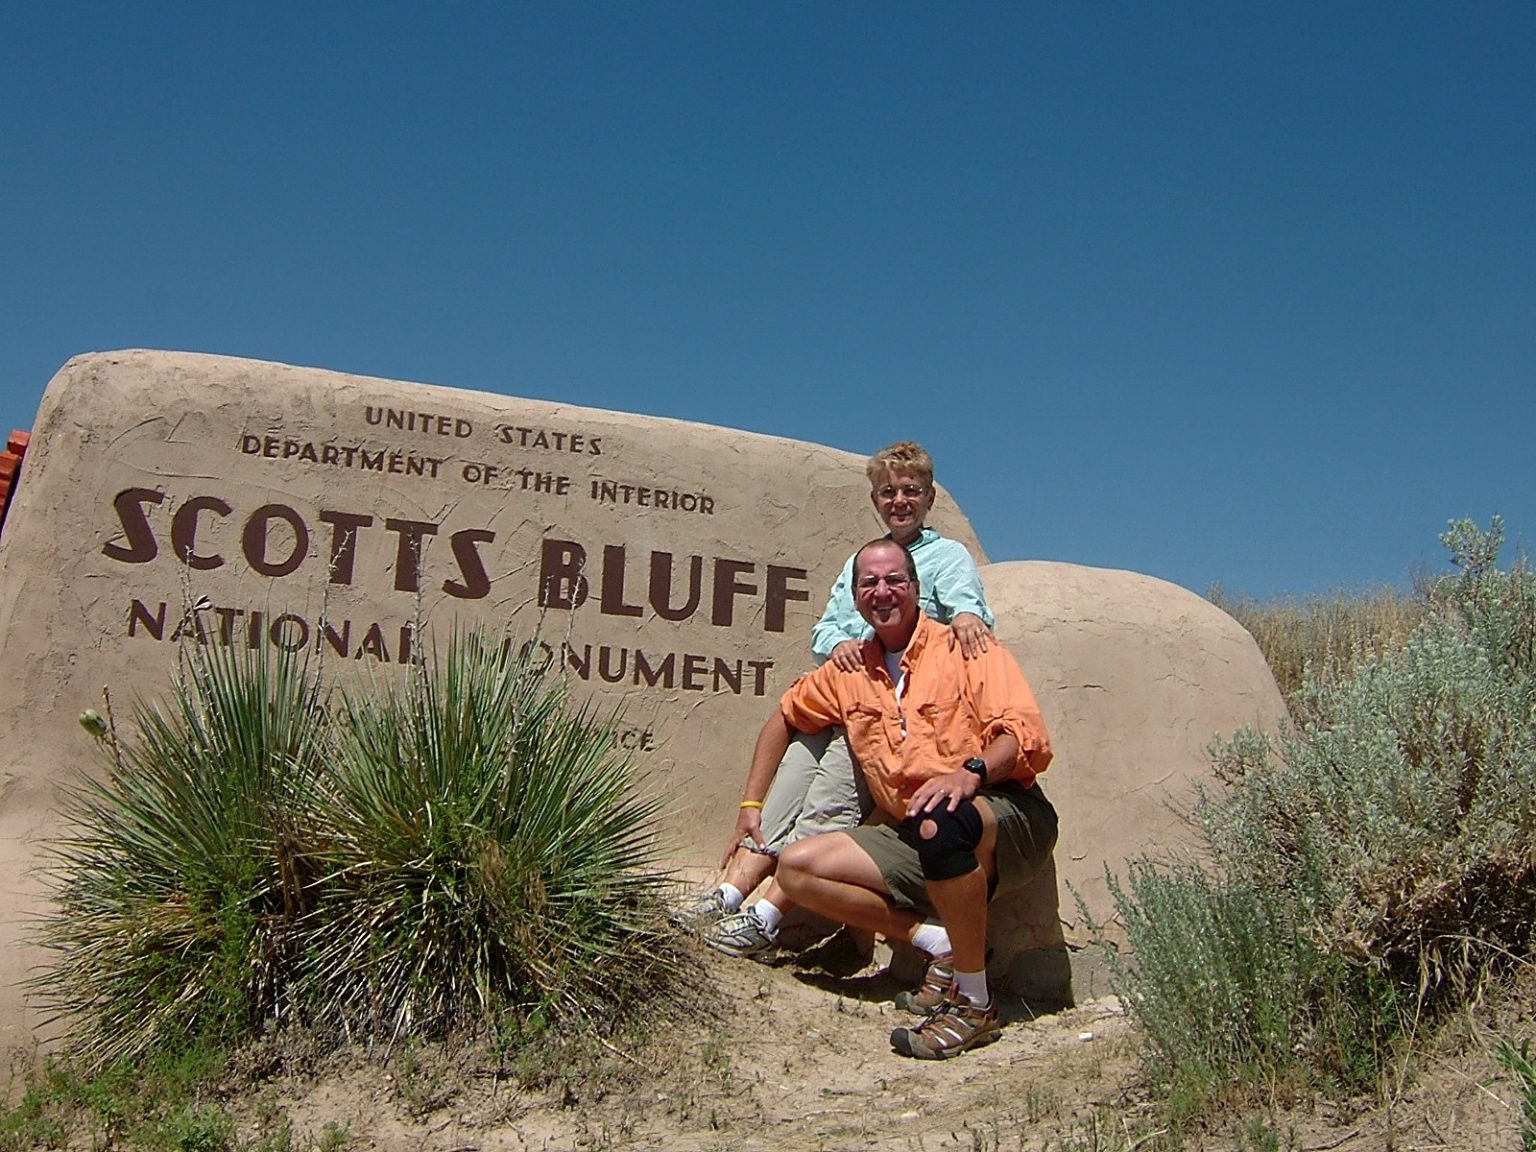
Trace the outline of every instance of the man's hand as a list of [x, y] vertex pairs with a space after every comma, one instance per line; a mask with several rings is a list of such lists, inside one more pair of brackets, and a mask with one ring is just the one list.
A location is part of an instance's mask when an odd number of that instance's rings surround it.
[[963, 767], [956, 771], [932, 777], [922, 783], [909, 801], [907, 816], [911, 817], [932, 811], [943, 803], [950, 811], [954, 811], [962, 801], [975, 796], [981, 787], [981, 778], [975, 773]]
[[975, 658], [988, 650], [990, 643], [994, 642], [995, 638], [983, 620], [973, 613], [964, 612], [956, 615], [951, 622], [951, 630], [950, 645], [951, 649], [958, 643], [965, 659]]
[[828, 658], [840, 671], [847, 673], [859, 670], [863, 665], [862, 653], [863, 645], [862, 641], [850, 639], [841, 642], [835, 646]]
[[760, 850], [767, 852], [767, 843], [761, 832], [761, 810], [757, 807], [745, 807], [740, 809], [732, 837], [725, 849], [720, 862], [720, 867], [724, 869], [744, 839], [750, 837]]

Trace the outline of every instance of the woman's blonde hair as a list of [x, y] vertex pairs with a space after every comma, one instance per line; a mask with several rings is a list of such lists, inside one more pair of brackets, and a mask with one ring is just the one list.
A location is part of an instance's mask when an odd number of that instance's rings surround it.
[[892, 444], [874, 453], [867, 462], [866, 471], [872, 488], [878, 486], [888, 472], [897, 471], [913, 475], [920, 479], [925, 488], [933, 485], [934, 469], [932, 458], [927, 451], [914, 441], [904, 440]]

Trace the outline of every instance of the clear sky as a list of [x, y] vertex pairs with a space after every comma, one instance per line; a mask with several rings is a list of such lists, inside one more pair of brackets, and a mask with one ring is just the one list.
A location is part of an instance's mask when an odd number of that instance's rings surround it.
[[866, 452], [905, 435], [924, 441], [993, 560], [1044, 559], [1132, 569], [1188, 586], [1268, 597], [1397, 583], [1444, 566], [1437, 535], [1451, 517], [1504, 515], [1514, 548], [1536, 536], [1536, 3], [1505, 3], [593, 3], [121, 4], [10, 4], [0, 19], [0, 430], [30, 426], [47, 379], [74, 353], [134, 346], [224, 353], [714, 423]]

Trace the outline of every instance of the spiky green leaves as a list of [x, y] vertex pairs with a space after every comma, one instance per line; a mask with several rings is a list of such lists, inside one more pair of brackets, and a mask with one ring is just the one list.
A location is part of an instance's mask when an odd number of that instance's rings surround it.
[[347, 700], [337, 732], [336, 755], [317, 804], [329, 880], [325, 915], [312, 937], [314, 1002], [342, 1022], [365, 1021], [374, 1031], [430, 1031], [506, 1004], [580, 1012], [615, 999], [627, 1001], [664, 950], [653, 834], [654, 800], [639, 799], [610, 725], [567, 705], [561, 689], [511, 647], [473, 635], [457, 638], [439, 677], [415, 676], [402, 688]]
[[39, 983], [92, 1059], [108, 1059], [187, 1038], [232, 1039], [269, 1020], [300, 1020], [369, 1035], [423, 1034], [526, 1008], [559, 1017], [647, 995], [655, 966], [669, 959], [653, 836], [654, 800], [641, 799], [630, 763], [616, 748], [612, 724], [571, 706], [545, 667], [512, 643], [468, 633], [454, 638], [443, 660], [412, 669], [404, 683], [341, 691], [331, 706], [301, 657], [216, 647], [193, 649], [167, 705], [139, 707], [131, 742], [104, 732], [105, 774], [76, 788], [66, 804], [71, 833], [55, 845], [54, 887], [59, 908], [43, 932], [58, 961]]

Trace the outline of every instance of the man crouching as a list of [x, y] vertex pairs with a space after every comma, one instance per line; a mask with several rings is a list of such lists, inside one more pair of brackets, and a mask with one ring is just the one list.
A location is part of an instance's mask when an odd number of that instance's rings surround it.
[[898, 999], [899, 1005], [927, 1013], [920, 1025], [894, 1029], [891, 1044], [906, 1056], [941, 1059], [992, 1041], [1000, 1034], [999, 1015], [987, 984], [985, 965], [989, 897], [1025, 883], [1055, 845], [1056, 813], [1034, 782], [1052, 759], [1049, 740], [1032, 691], [1011, 654], [999, 644], [970, 659], [948, 642], [949, 630], [925, 617], [918, 606], [918, 581], [911, 555], [884, 538], [863, 546], [854, 562], [856, 605], [874, 630], [856, 670], [844, 671], [831, 661], [795, 682], [758, 736], [744, 796], [748, 808], [763, 798], [792, 735], [842, 725], [877, 806], [892, 821], [809, 837], [783, 849], [778, 880], [792, 900], [826, 917], [911, 943], [930, 957], [923, 987]]

